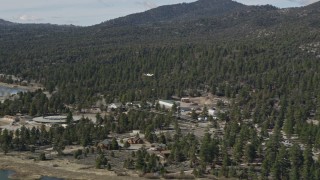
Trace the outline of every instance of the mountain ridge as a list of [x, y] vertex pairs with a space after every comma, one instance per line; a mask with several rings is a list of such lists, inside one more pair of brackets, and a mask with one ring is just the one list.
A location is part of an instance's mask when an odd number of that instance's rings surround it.
[[16, 23], [14, 23], [9, 21], [3, 20], [5, 19], [0, 19], [0, 25], [11, 25]]
[[178, 21], [186, 18], [193, 19], [210, 16], [220, 16], [228, 13], [234, 11], [243, 10], [249, 6], [247, 6], [242, 4], [231, 0], [200, 0], [195, 2], [189, 3], [183, 3], [171, 5], [166, 5], [155, 8], [144, 12], [138, 13], [133, 14], [103, 22], [97, 25], [113, 26], [130, 25], [139, 25], [157, 23], [169, 22]]
[[[202, 18], [219, 17], [225, 16], [229, 14], [238, 13], [249, 11], [263, 10], [265, 11], [294, 9], [303, 10], [307, 11], [320, 12], [320, 2], [316, 2], [303, 7], [295, 8], [278, 8], [274, 6], [270, 5], [245, 5], [241, 3], [231, 0], [200, 0], [190, 3], [181, 3], [177, 4], [160, 6], [156, 8], [151, 9], [144, 12], [131, 14], [123, 17], [119, 17], [114, 19], [108, 20], [98, 24], [92, 25], [93, 26], [101, 26], [112, 27], [125, 26], [150, 25], [158, 23], [170, 23], [188, 20], [190, 21]], [[0, 18], [0, 25], [11, 25], [16, 24], [20, 25], [20, 23], [10, 22]], [[36, 24], [27, 24], [30, 25], [56, 25], [54, 24], [42, 23], [40, 24], [34, 23]], [[57, 25], [60, 26], [68, 26], [66, 25]]]
[[92, 26], [86, 27], [75, 27], [62, 25], [38, 24], [23, 24], [13, 23], [17, 26], [10, 26], [10, 28], [2, 31], [5, 34], [12, 34], [12, 31], [24, 36], [33, 37], [37, 37], [34, 41], [39, 40], [39, 34], [46, 34], [46, 36], [57, 33], [66, 38], [71, 34], [78, 37], [79, 41], [83, 41], [95, 43], [116, 44], [120, 46], [133, 43], [153, 43], [155, 40], [161, 42], [166, 43], [175, 40], [181, 42], [193, 42], [199, 39], [204, 39], [208, 40], [213, 39], [235, 38], [236, 39], [248, 37], [255, 37], [262, 31], [272, 33], [287, 26], [295, 27], [298, 21], [298, 26], [310, 28], [316, 28], [320, 26], [317, 19], [318, 11], [317, 7], [320, 3], [316, 3], [300, 8], [290, 8], [280, 9], [270, 5], [256, 6], [249, 6], [230, 0], [200, 0], [195, 2], [161, 6], [142, 13], [138, 13], [118, 18]]

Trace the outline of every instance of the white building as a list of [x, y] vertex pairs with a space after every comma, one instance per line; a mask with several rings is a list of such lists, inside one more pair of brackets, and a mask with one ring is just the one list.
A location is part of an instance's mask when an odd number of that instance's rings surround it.
[[122, 108], [123, 107], [122, 103], [113, 103], [109, 105], [108, 108], [109, 109], [115, 109]]
[[208, 115], [210, 115], [214, 117], [217, 115], [217, 112], [215, 108], [212, 108], [208, 110]]
[[179, 103], [174, 102], [176, 101], [168, 100], [159, 100], [159, 103], [160, 107], [163, 107], [167, 109], [171, 109], [174, 104], [179, 105]]

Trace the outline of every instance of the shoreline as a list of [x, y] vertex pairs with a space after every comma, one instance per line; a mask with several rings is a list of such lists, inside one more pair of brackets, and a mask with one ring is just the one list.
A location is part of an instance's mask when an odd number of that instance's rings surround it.
[[0, 169], [14, 171], [15, 173], [9, 178], [16, 179], [25, 179], [23, 180], [39, 179], [44, 176], [54, 177], [58, 178], [74, 180], [102, 180], [106, 179], [111, 180], [118, 180], [125, 179], [134, 180], [139, 178], [130, 176], [117, 176], [114, 171], [109, 171], [105, 169], [97, 169], [83, 165], [75, 163], [70, 162], [62, 158], [58, 159], [43, 161], [37, 161], [28, 158], [28, 153], [20, 153], [12, 152], [5, 155], [0, 153]]
[[18, 84], [10, 84], [2, 82], [0, 82], [0, 86], [6, 87], [9, 88], [17, 88], [30, 91], [34, 91], [38, 89], [41, 89], [44, 88], [38, 85], [28, 84], [27, 86], [23, 86]]

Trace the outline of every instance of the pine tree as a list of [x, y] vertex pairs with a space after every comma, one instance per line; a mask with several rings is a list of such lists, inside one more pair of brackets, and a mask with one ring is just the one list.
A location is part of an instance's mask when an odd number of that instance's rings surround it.
[[204, 162], [208, 163], [212, 163], [213, 160], [217, 157], [219, 153], [219, 149], [217, 141], [211, 139], [211, 134], [207, 133], [203, 136], [202, 143], [200, 149], [200, 159]]
[[197, 119], [198, 117], [198, 115], [194, 109], [191, 111], [191, 118], [193, 119]]
[[32, 103], [29, 110], [29, 115], [31, 116], [35, 116], [37, 113], [37, 109], [35, 103]]
[[71, 111], [69, 111], [67, 116], [66, 123], [70, 125], [71, 124], [73, 123], [73, 115]]
[[136, 164], [135, 168], [138, 170], [143, 170], [143, 168], [145, 165], [144, 157], [141, 150], [138, 150], [136, 154], [137, 159], [136, 160]]
[[302, 175], [303, 179], [312, 179], [311, 167], [314, 165], [312, 150], [311, 146], [309, 143], [306, 147], [306, 148], [303, 153], [303, 166]]
[[117, 140], [114, 138], [113, 137], [111, 144], [111, 149], [114, 150], [118, 150], [119, 148], [119, 146]]
[[1, 147], [5, 155], [6, 154], [9, 152], [10, 146], [12, 140], [12, 136], [10, 136], [9, 131], [6, 129], [5, 128], [2, 132], [1, 139]]
[[288, 157], [287, 153], [288, 154], [285, 146], [281, 146], [281, 147], [273, 165], [271, 169], [271, 175], [272, 175], [274, 179], [289, 179], [288, 172], [290, 165]]
[[289, 157], [291, 164], [290, 175], [290, 179], [296, 180], [300, 179], [300, 169], [302, 166], [303, 162], [303, 158], [301, 150], [298, 144], [294, 144], [290, 149], [289, 152]]
[[250, 143], [246, 145], [245, 150], [245, 154], [246, 160], [249, 164], [250, 163], [255, 159], [256, 155], [256, 151], [254, 145], [253, 145]]
[[284, 131], [287, 135], [287, 136], [291, 137], [289, 136], [292, 135], [294, 131], [294, 126], [293, 119], [289, 118], [288, 118], [286, 119], [285, 119], [283, 131], [284, 129]]
[[40, 161], [45, 161], [46, 159], [46, 157], [45, 153], [40, 153], [39, 158]]
[[233, 154], [234, 160], [238, 163], [240, 163], [243, 153], [243, 143], [241, 139], [242, 138], [237, 138], [236, 142], [233, 148]]

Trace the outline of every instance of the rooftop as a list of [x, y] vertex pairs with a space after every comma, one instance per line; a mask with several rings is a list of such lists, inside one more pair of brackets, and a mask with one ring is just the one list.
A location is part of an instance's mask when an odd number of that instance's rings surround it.
[[[67, 117], [68, 116], [46, 116], [44, 117], [43, 116], [39, 117], [33, 118], [33, 121], [40, 123], [66, 123]], [[79, 116], [73, 116], [73, 120], [76, 121], [78, 121], [83, 117]]]

